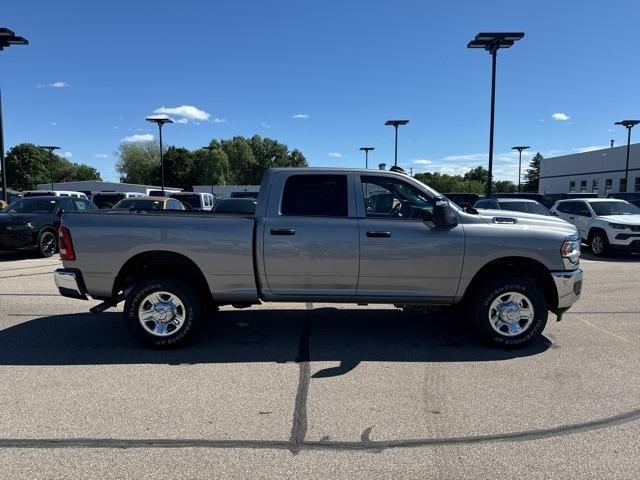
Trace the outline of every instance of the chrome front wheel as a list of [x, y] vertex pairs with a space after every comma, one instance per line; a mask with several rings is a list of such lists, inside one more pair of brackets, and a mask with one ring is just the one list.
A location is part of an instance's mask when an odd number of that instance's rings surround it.
[[529, 329], [533, 322], [535, 311], [531, 300], [525, 295], [521, 293], [509, 291], [500, 295], [494, 299], [489, 308], [488, 317], [490, 324], [494, 331], [504, 336], [511, 337], [519, 335]]

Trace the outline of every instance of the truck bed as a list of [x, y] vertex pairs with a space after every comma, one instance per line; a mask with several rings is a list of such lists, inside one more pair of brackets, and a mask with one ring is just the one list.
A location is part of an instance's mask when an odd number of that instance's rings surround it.
[[[258, 298], [253, 265], [253, 239], [254, 221], [252, 216], [193, 211], [133, 211], [103, 210], [64, 214], [62, 224], [70, 228], [75, 249], [78, 254], [76, 260], [63, 262], [65, 267], [81, 270], [88, 293], [96, 298], [112, 296], [114, 280], [126, 262], [145, 252], [168, 252], [186, 257], [201, 267], [214, 298], [222, 302], [235, 302], [254, 301]], [[178, 276], [180, 272], [167, 272]]]

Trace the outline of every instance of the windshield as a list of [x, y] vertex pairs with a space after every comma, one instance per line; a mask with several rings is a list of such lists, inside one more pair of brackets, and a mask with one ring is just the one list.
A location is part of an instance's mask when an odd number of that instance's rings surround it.
[[164, 209], [164, 203], [162, 200], [138, 199], [126, 199], [117, 203], [114, 208], [128, 209], [151, 210], [160, 210]]
[[178, 200], [179, 201], [184, 203], [188, 203], [191, 207], [196, 208], [201, 208], [201, 199], [199, 195], [195, 194], [193, 195], [176, 195], [172, 196], [173, 198]]
[[636, 207], [636, 206], [626, 202], [614, 201], [603, 201], [599, 202], [589, 202], [589, 204], [593, 210], [596, 216], [625, 215], [640, 214], [640, 208]]
[[224, 199], [218, 201], [213, 208], [213, 212], [224, 213], [255, 213], [257, 203], [255, 200], [235, 199]]
[[21, 199], [11, 204], [1, 211], [8, 213], [20, 213], [43, 214], [51, 214], [54, 210], [58, 202], [56, 200], [39, 198], [37, 197], [28, 197], [30, 198]]
[[549, 211], [543, 206], [535, 202], [518, 202], [510, 201], [508, 202], [499, 202], [501, 209], [505, 210], [522, 212], [527, 213], [550, 216]]

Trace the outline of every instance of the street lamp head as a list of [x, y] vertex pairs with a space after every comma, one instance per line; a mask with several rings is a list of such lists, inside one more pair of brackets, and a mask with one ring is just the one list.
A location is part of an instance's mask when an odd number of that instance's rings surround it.
[[531, 147], [527, 146], [515, 146], [510, 149], [515, 150], [517, 150], [521, 152], [523, 150], [529, 149]]
[[43, 149], [48, 150], [51, 152], [53, 152], [55, 150], [57, 150], [61, 148], [57, 146], [45, 146], [39, 145], [38, 148], [42, 148]]
[[409, 123], [409, 120], [389, 120], [385, 122], [385, 125], [396, 126], [401, 125], [405, 125]]
[[624, 120], [616, 122], [615, 121], [615, 125], [619, 125], [623, 126], [627, 128], [631, 128], [638, 124], [640, 124], [640, 120]]
[[481, 48], [490, 51], [495, 51], [501, 48], [509, 48], [514, 45], [514, 43], [524, 37], [524, 32], [492, 32], [488, 33], [484, 32], [476, 35], [474, 40], [470, 41], [467, 46], [469, 48]]
[[170, 118], [166, 117], [147, 117], [146, 119], [148, 122], [155, 123], [161, 126], [168, 123], [175, 123]]
[[374, 147], [360, 147], [359, 150], [367, 152], [368, 151], [374, 150], [376, 148]]
[[29, 43], [25, 38], [15, 35], [14, 32], [9, 29], [5, 28], [0, 28], [0, 50], [2, 50], [6, 47], [13, 45], [26, 45]]

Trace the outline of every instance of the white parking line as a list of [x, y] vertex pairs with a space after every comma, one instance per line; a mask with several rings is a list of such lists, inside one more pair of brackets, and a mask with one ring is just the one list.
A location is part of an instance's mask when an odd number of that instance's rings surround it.
[[577, 317], [579, 320], [595, 329], [599, 330], [626, 343], [630, 344], [634, 343], [625, 338], [611, 332], [603, 328], [593, 324], [590, 322], [581, 317]]

